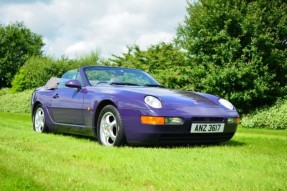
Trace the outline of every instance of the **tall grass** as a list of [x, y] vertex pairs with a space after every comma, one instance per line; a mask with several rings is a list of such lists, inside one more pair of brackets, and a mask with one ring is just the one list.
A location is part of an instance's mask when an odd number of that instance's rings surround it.
[[45, 134], [40, 134], [33, 131], [30, 115], [4, 113], [0, 113], [0, 182], [1, 190], [287, 190], [286, 176], [287, 172], [287, 131], [276, 131], [260, 129], [250, 129], [240, 128], [232, 140], [218, 145], [176, 147], [172, 148], [164, 147], [132, 147], [110, 148], [101, 146], [93, 139], [67, 135]]

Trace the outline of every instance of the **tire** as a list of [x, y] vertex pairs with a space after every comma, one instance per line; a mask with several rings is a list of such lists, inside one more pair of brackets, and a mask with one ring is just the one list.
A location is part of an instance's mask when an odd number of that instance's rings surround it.
[[117, 109], [112, 105], [106, 105], [101, 111], [98, 119], [99, 119], [97, 123], [97, 134], [98, 140], [101, 145], [108, 146], [120, 146], [124, 145], [126, 141], [125, 138], [125, 134], [123, 126], [121, 117]]
[[48, 126], [47, 126], [46, 122], [46, 118], [44, 110], [41, 104], [39, 105], [37, 105], [34, 111], [33, 116], [33, 128], [35, 131], [40, 133], [49, 132]]

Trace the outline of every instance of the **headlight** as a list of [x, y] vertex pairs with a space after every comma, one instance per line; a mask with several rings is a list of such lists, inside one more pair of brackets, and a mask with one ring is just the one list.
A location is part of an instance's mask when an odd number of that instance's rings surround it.
[[162, 104], [158, 98], [151, 96], [146, 96], [144, 100], [146, 104], [154, 108], [162, 108]]
[[234, 106], [228, 101], [224, 99], [222, 99], [222, 98], [218, 100], [221, 105], [230, 110], [234, 110]]

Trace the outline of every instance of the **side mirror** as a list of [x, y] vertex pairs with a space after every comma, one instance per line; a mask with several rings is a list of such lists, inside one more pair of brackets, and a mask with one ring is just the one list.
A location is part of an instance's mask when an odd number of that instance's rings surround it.
[[79, 81], [80, 80], [70, 80], [66, 82], [65, 85], [66, 87], [73, 88], [77, 88], [79, 91], [81, 89], [81, 85]]

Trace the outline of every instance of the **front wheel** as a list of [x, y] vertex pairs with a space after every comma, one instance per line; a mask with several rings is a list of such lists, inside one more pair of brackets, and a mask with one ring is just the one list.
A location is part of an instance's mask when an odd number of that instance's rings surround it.
[[104, 107], [100, 113], [99, 118], [97, 125], [97, 131], [98, 139], [99, 143], [105, 146], [119, 146], [124, 145], [125, 141], [125, 135], [121, 117], [117, 109], [112, 105], [108, 105]]
[[44, 132], [48, 132], [48, 126], [46, 125], [45, 114], [43, 109], [41, 105], [38, 105], [35, 109], [33, 115], [33, 127], [36, 132], [42, 133]]

